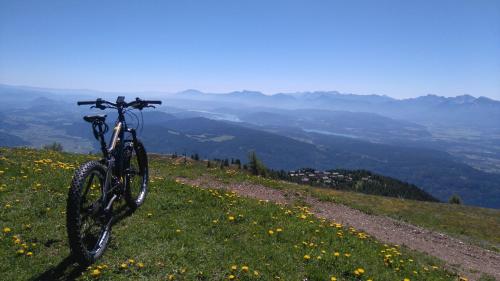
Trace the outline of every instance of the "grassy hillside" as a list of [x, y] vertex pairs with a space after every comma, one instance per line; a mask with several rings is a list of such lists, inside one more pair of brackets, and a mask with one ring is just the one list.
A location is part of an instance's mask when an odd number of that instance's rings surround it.
[[123, 218], [114, 225], [112, 244], [99, 263], [89, 269], [73, 266], [69, 257], [65, 228], [66, 193], [74, 168], [90, 156], [21, 149], [1, 149], [0, 153], [0, 271], [4, 280], [18, 280], [39, 279], [54, 280], [72, 278], [87, 280], [98, 278], [102, 280], [281, 280], [392, 280], [456, 280], [456, 276], [443, 270], [438, 261], [395, 245], [384, 245], [356, 230], [312, 217], [305, 206], [284, 206], [239, 197], [232, 193], [182, 185], [173, 180], [173, 176], [193, 176], [208, 172], [226, 181], [233, 180], [266, 181], [271, 187], [278, 183], [231, 172], [216, 170], [208, 171], [202, 165], [167, 161], [159, 157], [151, 161], [151, 187], [145, 205], [133, 214], [123, 213]]
[[384, 215], [416, 225], [442, 232], [496, 251], [500, 251], [500, 214], [500, 210], [442, 203], [426, 202], [370, 195], [354, 192], [339, 191], [328, 188], [314, 188], [282, 181], [278, 181], [257, 177], [253, 177], [246, 174], [237, 172], [228, 174], [227, 170], [213, 169], [207, 170], [204, 164], [199, 163], [186, 165], [175, 163], [161, 156], [152, 156], [169, 162], [167, 172], [171, 177], [178, 176], [193, 178], [208, 176], [223, 182], [238, 182], [247, 181], [273, 188], [294, 190], [312, 195], [326, 201], [341, 203], [370, 214]]

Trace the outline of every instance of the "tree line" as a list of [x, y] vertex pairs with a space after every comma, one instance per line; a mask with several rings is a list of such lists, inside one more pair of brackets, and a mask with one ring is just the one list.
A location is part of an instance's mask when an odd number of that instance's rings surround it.
[[[226, 158], [224, 159], [216, 158], [209, 160], [205, 160], [208, 168], [218, 168], [223, 169], [229, 167], [244, 170], [253, 175], [258, 176], [301, 184], [306, 184], [312, 186], [340, 190], [358, 192], [367, 194], [432, 202], [441, 202], [428, 193], [413, 184], [405, 182], [389, 177], [376, 174], [366, 170], [354, 170], [338, 169], [326, 170], [330, 173], [337, 173], [343, 175], [348, 175], [353, 180], [333, 183], [326, 183], [316, 178], [312, 178], [307, 182], [303, 182], [300, 177], [292, 177], [289, 171], [282, 170], [278, 170], [267, 168], [264, 163], [260, 160], [255, 151], [248, 153], [248, 160], [244, 165], [239, 158]], [[449, 203], [454, 204], [462, 204], [462, 199], [455, 194], [450, 198]], [[200, 157], [198, 153], [190, 155], [191, 160], [199, 161]], [[313, 172], [316, 170], [309, 168], [299, 169], [308, 172]], [[175, 158], [179, 157], [177, 153], [173, 153], [171, 157]]]

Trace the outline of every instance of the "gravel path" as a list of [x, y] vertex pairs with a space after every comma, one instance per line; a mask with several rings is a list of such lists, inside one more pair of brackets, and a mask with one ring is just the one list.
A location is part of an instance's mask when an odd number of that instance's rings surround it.
[[449, 268], [456, 271], [472, 280], [478, 280], [481, 273], [486, 273], [500, 280], [500, 254], [461, 241], [453, 237], [386, 217], [367, 214], [340, 204], [329, 202], [325, 202], [309, 196], [304, 197], [300, 194], [295, 192], [275, 189], [248, 183], [228, 184], [222, 183], [208, 177], [192, 180], [184, 178], [177, 178], [183, 183], [199, 187], [231, 190], [243, 196], [280, 203], [291, 203], [299, 197], [310, 206], [310, 209], [316, 216], [344, 224], [366, 232], [376, 239], [385, 243], [403, 245], [411, 249], [431, 255], [444, 261]]

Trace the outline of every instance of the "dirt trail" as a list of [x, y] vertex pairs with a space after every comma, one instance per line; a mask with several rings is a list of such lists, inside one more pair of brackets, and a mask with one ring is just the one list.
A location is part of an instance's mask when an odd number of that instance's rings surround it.
[[[309, 196], [305, 196], [300, 199], [310, 205], [310, 209], [316, 216], [341, 223], [363, 231], [385, 243], [403, 245], [411, 249], [431, 255], [444, 261], [449, 268], [456, 271], [472, 280], [477, 280], [482, 273], [490, 274], [500, 281], [500, 254], [461, 241], [453, 237], [386, 217], [370, 215], [340, 204], [329, 202], [325, 202]], [[233, 191], [243, 196], [280, 203], [291, 203], [302, 195], [292, 191], [279, 190], [249, 183], [227, 184], [219, 182], [207, 177], [192, 180], [184, 178], [177, 178], [183, 183], [204, 188], [225, 189]]]

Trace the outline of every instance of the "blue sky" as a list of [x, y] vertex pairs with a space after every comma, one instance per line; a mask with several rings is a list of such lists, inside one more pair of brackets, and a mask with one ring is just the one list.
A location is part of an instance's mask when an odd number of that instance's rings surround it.
[[274, 1], [270, 0], [232, 1], [69, 1], [46, 1], [0, 0], [0, 83], [61, 88], [82, 88], [112, 91], [133, 91], [152, 90], [172, 92], [192, 88], [210, 92], [222, 92], [245, 89], [258, 90], [267, 93], [324, 90], [334, 90], [358, 94], [384, 94], [399, 98], [423, 95], [430, 93], [447, 96], [466, 94], [500, 99], [500, 0], [409, 1], [313, 1]]

